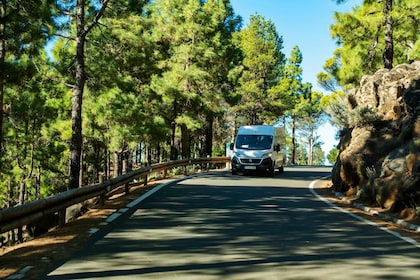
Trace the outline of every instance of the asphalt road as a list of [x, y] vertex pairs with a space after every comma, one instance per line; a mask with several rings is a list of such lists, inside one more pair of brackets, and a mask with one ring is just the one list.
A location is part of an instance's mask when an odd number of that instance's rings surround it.
[[197, 176], [165, 186], [131, 208], [124, 209], [127, 214], [114, 221], [110, 230], [85, 250], [50, 273], [44, 279], [242, 279], [418, 279], [420, 272], [420, 250], [418, 246], [337, 210], [315, 196], [309, 188], [311, 182], [329, 174], [330, 168], [315, 168], [287, 167], [284, 173], [271, 178], [260, 176], [233, 176], [227, 172]]

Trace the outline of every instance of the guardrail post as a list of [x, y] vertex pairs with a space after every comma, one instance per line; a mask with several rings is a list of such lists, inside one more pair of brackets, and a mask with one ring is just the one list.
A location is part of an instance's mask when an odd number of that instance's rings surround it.
[[[206, 164], [206, 171], [208, 172], [209, 171], [211, 166], [212, 166], [212, 162], [210, 161], [209, 163], [209, 160]], [[211, 156], [209, 155], [207, 155], [207, 159], [211, 160]]]
[[106, 195], [105, 193], [104, 193], [100, 195], [99, 198], [99, 204], [100, 206], [104, 206], [105, 205]]
[[105, 204], [105, 202], [107, 198], [107, 193], [111, 191], [112, 189], [111, 182], [109, 179], [108, 184], [106, 188], [106, 191], [100, 194], [99, 197], [99, 204], [100, 206], [104, 206]]
[[65, 225], [66, 221], [66, 208], [59, 210], [58, 213], [58, 223], [59, 227], [63, 227]]
[[[122, 173], [125, 174], [129, 171], [130, 171], [130, 169], [128, 163], [128, 159], [126, 158], [124, 158], [123, 163], [122, 169]], [[124, 191], [126, 195], [127, 194], [129, 193], [129, 183], [126, 183], [124, 187]]]

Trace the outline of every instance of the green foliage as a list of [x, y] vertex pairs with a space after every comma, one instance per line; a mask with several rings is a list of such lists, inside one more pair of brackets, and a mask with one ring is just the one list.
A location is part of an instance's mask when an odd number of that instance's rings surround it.
[[14, 196], [12, 204], [21, 203], [38, 198], [42, 195], [49, 195], [57, 188], [64, 179], [63, 172], [66, 163], [63, 159], [67, 148], [57, 125], [61, 103], [55, 102], [57, 92], [51, 89], [48, 83], [50, 69], [45, 55], [31, 60], [37, 70], [32, 78], [27, 80], [26, 84], [15, 86], [11, 89], [6, 91], [5, 102], [10, 105], [10, 111], [3, 127], [6, 147], [3, 157], [3, 167], [6, 171], [0, 175], [3, 191], [8, 185], [9, 189], [3, 193], [10, 193], [10, 188], [14, 189], [13, 193], [20, 194], [18, 201]]
[[420, 139], [418, 136], [416, 139], [415, 137], [410, 145], [410, 151], [413, 153], [419, 153], [420, 151]]
[[327, 160], [332, 164], [334, 164], [336, 162], [339, 152], [337, 148], [335, 146], [334, 148], [330, 150], [327, 156]]
[[358, 107], [354, 108], [356, 109], [350, 111], [349, 118], [349, 123], [350, 127], [359, 127], [372, 125], [376, 122], [380, 120], [380, 118], [378, 115], [376, 108], [362, 107], [364, 108]]
[[[232, 127], [240, 124], [288, 122], [299, 131], [294, 136], [297, 163], [323, 164], [324, 156], [316, 131], [323, 119], [322, 110], [326, 103], [319, 92], [312, 91], [311, 85], [302, 81], [302, 54], [298, 46], [294, 47], [287, 59], [282, 52], [283, 40], [273, 23], [256, 14], [251, 17], [250, 24], [241, 30], [241, 18], [234, 13], [229, 1], [215, 0], [123, 0], [109, 2], [97, 28], [89, 29], [84, 48], [85, 66], [87, 80], [83, 90], [82, 115], [83, 146], [82, 185], [97, 182], [101, 176], [107, 179], [122, 166], [121, 159], [130, 157], [143, 162], [151, 162], [193, 156], [224, 155], [227, 139], [232, 136]], [[70, 15], [74, 14], [76, 1], [46, 1], [35, 5], [30, 1], [18, 1], [25, 9], [17, 10], [17, 1], [8, 1], [7, 11], [13, 12], [13, 21], [6, 22], [7, 29], [5, 62], [0, 65], [5, 71], [0, 71], [0, 77], [4, 83], [5, 119], [3, 130], [5, 147], [0, 178], [0, 198], [3, 204], [8, 206], [51, 194], [63, 189], [68, 179], [70, 144], [72, 137], [72, 97], [76, 82], [75, 58], [76, 54], [76, 24]], [[86, 22], [90, 22], [100, 6], [98, 1], [87, 1]], [[332, 86], [339, 69], [334, 58], [329, 64], [330, 75], [322, 78]], [[53, 31], [56, 35], [49, 58], [42, 50]]]
[[350, 111], [344, 97], [340, 95], [335, 94], [330, 97], [328, 101], [326, 101], [325, 107], [325, 111], [330, 117], [331, 123], [340, 129], [343, 129], [351, 127], [350, 120]]
[[[355, 7], [352, 12], [346, 13], [335, 13], [334, 17], [335, 22], [331, 27], [331, 35], [336, 41], [339, 47], [334, 53], [334, 57], [327, 60], [324, 66], [324, 71], [318, 74], [318, 81], [321, 86], [328, 90], [335, 90], [338, 84], [345, 87], [357, 86], [362, 76], [366, 74], [371, 74], [384, 67], [384, 62], [383, 57], [385, 46], [385, 29], [384, 1], [374, 0], [376, 1], [364, 1], [363, 5], [359, 7]], [[420, 5], [418, 1], [414, 0], [393, 0], [393, 8], [390, 15], [392, 19], [393, 43], [394, 48], [393, 65], [407, 63], [419, 59], [420, 54], [419, 47], [419, 31]]]
[[249, 26], [241, 31], [239, 35], [240, 41], [240, 45], [243, 55], [243, 70], [239, 82], [238, 93], [241, 97], [239, 103], [233, 108], [242, 118], [242, 122], [248, 124], [261, 124], [276, 121], [283, 112], [278, 111], [282, 110], [284, 105], [281, 101], [278, 88], [284, 62], [284, 55], [281, 51], [283, 47], [283, 41], [281, 36], [279, 36], [274, 25], [270, 20], [266, 20], [259, 14], [251, 16]]
[[340, 129], [345, 129], [355, 127], [367, 126], [375, 124], [380, 118], [377, 112], [376, 108], [362, 107], [357, 107], [351, 110], [347, 104], [346, 97], [339, 93], [335, 93], [328, 97], [324, 98], [323, 106], [325, 107], [325, 111], [330, 117], [331, 123], [336, 126]]
[[[230, 4], [226, 1], [212, 1], [184, 0], [172, 1], [162, 0], [153, 2], [151, 8], [152, 38], [160, 48], [158, 59], [159, 72], [151, 77], [151, 90], [156, 93], [155, 98], [161, 101], [159, 109], [171, 130], [172, 151], [176, 150], [174, 139], [177, 127], [185, 126], [188, 130], [183, 130], [182, 141], [189, 141], [194, 132], [204, 129], [204, 120], [208, 115], [212, 116], [224, 113], [223, 107], [224, 99], [228, 94], [229, 72], [233, 67], [232, 61], [236, 56], [231, 54], [236, 51], [231, 38], [232, 34], [237, 28], [239, 21], [233, 14]], [[183, 156], [190, 156], [188, 150], [182, 150]], [[188, 148], [188, 143], [183, 143], [182, 148]], [[175, 158], [174, 152], [170, 157]]]
[[335, 58], [330, 58], [324, 63], [323, 67], [324, 71], [317, 74], [317, 81], [320, 86], [326, 90], [331, 92], [335, 92], [339, 86], [338, 82], [336, 78], [338, 75], [338, 71], [340, 70], [339, 63], [338, 64]]
[[318, 142], [314, 147], [313, 150], [313, 154], [312, 165], [316, 165], [320, 166], [325, 164], [325, 155], [323, 149], [322, 151], [321, 143]]

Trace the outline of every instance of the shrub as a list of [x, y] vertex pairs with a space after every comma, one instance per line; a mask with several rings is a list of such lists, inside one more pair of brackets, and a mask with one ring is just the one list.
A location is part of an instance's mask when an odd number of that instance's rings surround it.
[[333, 124], [340, 128], [341, 129], [345, 129], [350, 127], [349, 118], [349, 109], [344, 98], [345, 97], [337, 96], [326, 106], [325, 110], [328, 115], [330, 115], [332, 124]]
[[377, 112], [376, 108], [362, 107], [364, 108], [357, 107], [349, 113], [349, 123], [351, 127], [359, 127], [372, 125], [380, 120], [380, 117]]

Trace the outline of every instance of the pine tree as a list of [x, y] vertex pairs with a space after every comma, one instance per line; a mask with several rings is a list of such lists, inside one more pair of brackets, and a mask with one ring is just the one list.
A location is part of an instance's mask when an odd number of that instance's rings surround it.
[[329, 85], [337, 84], [350, 87], [358, 84], [363, 74], [371, 74], [381, 68], [390, 68], [395, 64], [406, 63], [420, 58], [420, 45], [418, 32], [420, 12], [420, 3], [415, 0], [388, 0], [384, 1], [374, 0], [365, 1], [361, 7], [355, 7], [351, 13], [335, 13], [335, 22], [331, 27], [332, 36], [340, 47], [334, 53], [334, 57], [328, 60], [324, 66], [324, 73], [318, 74], [319, 83], [329, 90]]
[[[100, 2], [85, 0], [75, 0], [77, 1], [60, 2], [59, 5], [60, 10], [67, 19], [62, 21], [62, 25], [63, 31], [60, 36], [71, 39], [75, 41], [75, 48], [74, 71], [75, 75], [73, 89], [71, 117], [72, 123], [72, 135], [70, 143], [70, 163], [69, 188], [75, 188], [79, 187], [81, 178], [80, 174], [81, 168], [82, 142], [83, 142], [82, 133], [82, 113], [83, 95], [85, 88], [86, 79], [85, 50], [87, 36], [94, 27], [98, 24], [100, 19], [103, 15], [108, 4], [109, 0], [105, 0]], [[70, 29], [73, 25], [74, 29]]]
[[[158, 147], [160, 142], [164, 141], [167, 131], [166, 126], [161, 125], [160, 113], [157, 109], [158, 103], [149, 87], [151, 76], [157, 72], [154, 57], [154, 53], [157, 47], [151, 40], [150, 35], [151, 26], [147, 18], [145, 1], [126, 1], [109, 4], [109, 10], [101, 21], [107, 28], [95, 28], [89, 36], [89, 47], [87, 51], [87, 69], [90, 78], [87, 83], [88, 90], [85, 99], [86, 105], [83, 110], [84, 125], [86, 129], [84, 149], [86, 163], [94, 166], [95, 174], [85, 174], [94, 179], [101, 170], [106, 174], [106, 178], [110, 176], [109, 154], [114, 154], [114, 176], [122, 173], [122, 166], [130, 165], [128, 156], [139, 149], [139, 143], [147, 143], [147, 150], [151, 147]], [[99, 157], [95, 151], [99, 149], [102, 151]], [[100, 159], [101, 165], [97, 164], [96, 158]], [[129, 5], [134, 7], [128, 10]]]
[[316, 147], [320, 147], [319, 135], [317, 135], [317, 131], [320, 126], [325, 120], [323, 111], [321, 105], [321, 100], [323, 96], [321, 92], [312, 91], [308, 84], [308, 90], [304, 94], [300, 96], [300, 99], [295, 108], [296, 116], [299, 123], [299, 127], [300, 133], [303, 138], [304, 142], [307, 143], [308, 151], [308, 157], [307, 164], [312, 165], [316, 162], [324, 161], [318, 157], [320, 156], [319, 150], [316, 154]]
[[295, 46], [292, 50], [284, 68], [282, 79], [276, 89], [280, 94], [285, 113], [290, 117], [291, 121], [291, 163], [296, 165], [297, 152], [296, 133], [297, 119], [301, 116], [302, 112], [297, 106], [303, 95], [307, 93], [310, 89], [310, 85], [302, 83], [302, 71], [301, 64], [303, 60], [302, 54], [298, 46]]
[[4, 134], [3, 129], [5, 112], [3, 107], [10, 107], [12, 104], [4, 104], [6, 88], [25, 82], [22, 77], [29, 77], [34, 70], [30, 63], [21, 63], [20, 57], [25, 56], [29, 58], [38, 55], [40, 51], [54, 30], [54, 23], [52, 19], [55, 1], [51, 0], [41, 1], [39, 4], [32, 1], [2, 0], [0, 3], [0, 169], [3, 155], [8, 146], [4, 141]]
[[[240, 97], [240, 101], [234, 108], [239, 117], [241, 123], [252, 124], [262, 124], [268, 120], [273, 121], [270, 115], [271, 119], [265, 116], [265, 112], [269, 111], [268, 108], [272, 108], [272, 101], [276, 102], [278, 98], [276, 91], [270, 91], [279, 84], [282, 73], [282, 68], [284, 64], [284, 55], [281, 51], [283, 47], [283, 42], [282, 37], [278, 35], [274, 24], [269, 20], [265, 20], [263, 16], [257, 14], [251, 16], [249, 26], [241, 31], [240, 35], [240, 44], [243, 54], [242, 71], [237, 92]], [[279, 114], [274, 122], [281, 116]]]
[[[153, 90], [162, 102], [160, 109], [171, 132], [170, 134], [171, 159], [176, 159], [179, 155], [185, 158], [191, 156], [192, 138], [199, 131], [209, 130], [214, 116], [220, 112], [220, 108], [224, 101], [224, 84], [226, 84], [228, 71], [232, 66], [230, 62], [233, 56], [231, 55], [232, 47], [229, 38], [236, 27], [238, 21], [233, 14], [229, 1], [214, 0], [210, 1], [188, 0], [179, 0], [175, 1], [161, 0], [153, 3], [151, 17], [153, 24], [153, 35], [159, 47], [160, 61], [159, 65], [161, 73], [153, 76], [151, 85]], [[208, 139], [206, 151], [210, 152]], [[212, 133], [208, 132], [206, 137], [210, 138]]]

